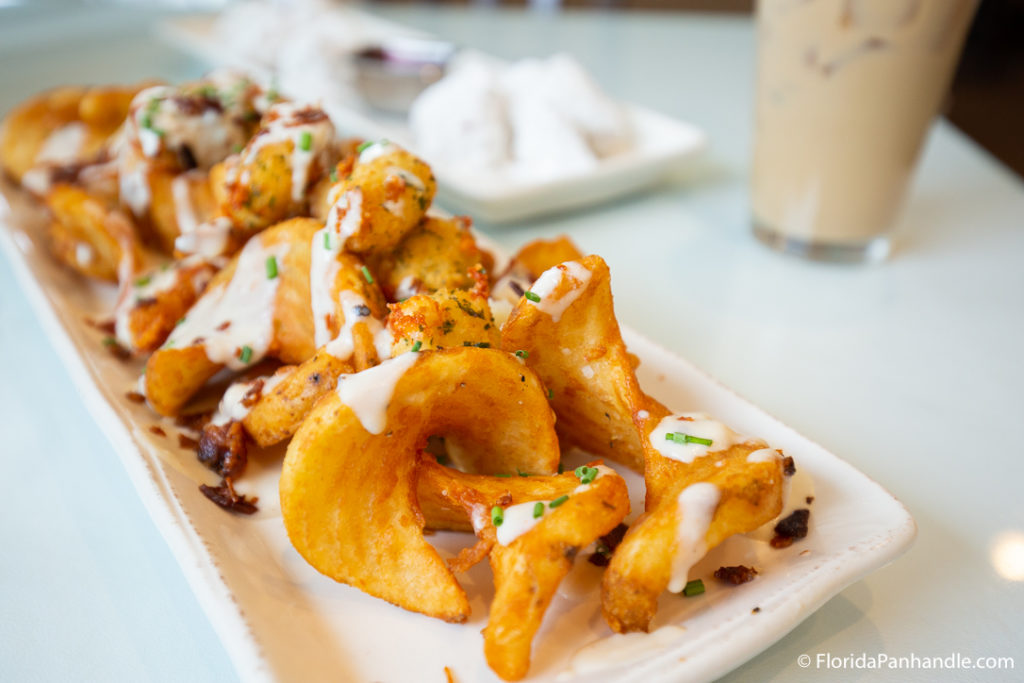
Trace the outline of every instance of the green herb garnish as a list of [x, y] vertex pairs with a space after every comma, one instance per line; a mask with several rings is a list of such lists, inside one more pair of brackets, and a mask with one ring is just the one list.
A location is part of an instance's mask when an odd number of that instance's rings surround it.
[[491, 510], [491, 520], [494, 526], [497, 527], [501, 526], [504, 520], [503, 512], [503, 508], [499, 506], [494, 506]]
[[363, 265], [361, 269], [363, 275], [367, 283], [372, 284], [375, 282], [367, 266]]
[[266, 273], [268, 279], [275, 279], [278, 275], [278, 269], [276, 257], [272, 255], [266, 259]]
[[533, 518], [537, 519], [543, 516], [544, 512], [544, 506], [543, 502], [538, 502], [534, 504], [533, 513]]
[[526, 291], [523, 296], [528, 300], [537, 303], [541, 301], [541, 297], [535, 293], [531, 291]]
[[519, 358], [525, 359], [529, 357], [529, 353], [526, 351], [521, 349], [516, 351], [515, 350], [515, 355]]
[[569, 495], [563, 495], [553, 500], [549, 504], [549, 508], [556, 508], [560, 506], [564, 503], [569, 499]]
[[666, 440], [681, 444], [694, 443], [709, 446], [714, 442], [710, 439], [688, 435], [681, 432], [672, 432], [666, 434]]
[[412, 352], [416, 352], [420, 351], [422, 344], [421, 340], [416, 340], [411, 349]]
[[312, 136], [311, 132], [307, 131], [303, 131], [300, 136], [299, 141], [299, 148], [304, 151], [310, 151], [312, 146]]
[[697, 579], [688, 582], [681, 593], [685, 597], [693, 597], [705, 593], [705, 587], [701, 579]]
[[253, 351], [251, 347], [245, 344], [240, 350], [238, 355], [238, 359], [243, 363], [248, 364], [252, 357]]

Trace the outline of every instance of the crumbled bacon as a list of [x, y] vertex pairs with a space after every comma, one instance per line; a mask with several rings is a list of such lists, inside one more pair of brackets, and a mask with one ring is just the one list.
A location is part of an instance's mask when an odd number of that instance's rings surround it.
[[725, 566], [721, 567], [714, 572], [715, 578], [736, 585], [740, 585], [754, 579], [759, 572], [754, 568], [741, 565], [735, 566]]
[[244, 471], [247, 461], [247, 456], [245, 436], [241, 423], [234, 421], [221, 425], [208, 424], [204, 427], [200, 438], [197, 456], [202, 463], [225, 478], [237, 479]]
[[144, 395], [138, 392], [134, 391], [126, 392], [125, 397], [131, 402], [140, 404], [145, 403], [146, 399]]
[[618, 524], [612, 531], [605, 535], [601, 536], [597, 544], [595, 552], [588, 557], [588, 561], [592, 564], [603, 567], [608, 565], [616, 549], [621, 542], [628, 528], [627, 524]]
[[250, 499], [236, 492], [233, 487], [233, 483], [231, 477], [225, 477], [219, 486], [213, 487], [203, 484], [199, 486], [199, 490], [210, 500], [223, 509], [233, 512], [244, 514], [254, 514], [258, 509], [256, 505], [258, 498], [254, 497]]
[[808, 530], [808, 524], [810, 512], [807, 508], [793, 511], [791, 515], [780, 521], [774, 528], [775, 535], [771, 541], [772, 547], [779, 549], [790, 546], [796, 540], [806, 537]]
[[166, 437], [166, 432], [158, 425], [152, 425], [149, 427], [149, 431], [154, 434], [162, 437]]
[[785, 476], [792, 476], [796, 473], [795, 462], [791, 456], [787, 456], [782, 460], [783, 469]]
[[258, 402], [262, 396], [262, 391], [264, 387], [265, 380], [260, 378], [255, 380], [253, 384], [241, 399], [241, 403], [245, 408], [250, 408]]

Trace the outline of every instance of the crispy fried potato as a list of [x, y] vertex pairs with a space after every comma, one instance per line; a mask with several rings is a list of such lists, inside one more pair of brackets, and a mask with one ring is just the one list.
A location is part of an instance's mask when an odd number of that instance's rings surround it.
[[522, 679], [528, 673], [532, 641], [559, 584], [569, 572], [577, 552], [616, 527], [629, 512], [628, 490], [623, 479], [611, 470], [607, 469], [590, 485], [577, 489], [557, 508], [546, 507], [546, 513], [534, 527], [506, 545], [496, 542], [496, 531], [489, 516], [484, 514], [485, 526], [477, 533], [492, 544], [489, 557], [494, 576], [495, 594], [484, 635], [484, 651], [488, 664], [501, 678], [511, 681]]
[[541, 239], [533, 240], [522, 247], [512, 259], [512, 263], [524, 269], [531, 279], [535, 280], [545, 271], [567, 261], [579, 261], [585, 256], [565, 234], [549, 240]]
[[411, 350], [418, 341], [420, 350], [429, 350], [462, 346], [498, 347], [500, 343], [500, 334], [491, 313], [487, 298], [474, 291], [460, 290], [440, 290], [428, 295], [415, 295], [400, 303], [390, 305], [391, 311], [387, 325], [393, 339], [392, 356]]
[[218, 269], [214, 264], [202, 260], [192, 259], [177, 262], [122, 285], [121, 300], [118, 304], [115, 319], [117, 338], [128, 349], [137, 352], [153, 352], [163, 343], [201, 294]]
[[[660, 475], [663, 488], [671, 481], [671, 489], [663, 490], [653, 506], [648, 504], [646, 513], [636, 520], [613, 555], [602, 582], [602, 611], [610, 627], [617, 632], [647, 631], [657, 609], [658, 597], [669, 585], [677, 555], [690, 553], [690, 559], [694, 562], [731, 535], [753, 531], [778, 515], [783, 505], [783, 473], [781, 459], [752, 462], [747, 460], [750, 453], [765, 446], [761, 443], [741, 443], [696, 459], [691, 463], [684, 463], [652, 454], [649, 459], [665, 461]], [[713, 484], [719, 496], [703, 539], [704, 546], [687, 546], [680, 533], [685, 517], [680, 495], [693, 484]], [[692, 509], [688, 514], [700, 514]]]
[[[145, 84], [135, 86], [91, 88], [71, 86], [48, 91], [30, 99], [11, 111], [0, 126], [0, 167], [17, 181], [21, 181], [24, 175], [41, 164], [53, 163], [70, 164], [84, 162], [95, 158], [124, 119], [131, 99]], [[56, 148], [48, 150], [47, 143], [51, 140]]]
[[417, 497], [428, 528], [439, 530], [474, 531], [471, 515], [467, 510], [465, 498], [460, 498], [460, 494], [470, 490], [474, 492], [474, 501], [488, 510], [494, 505], [508, 505], [533, 500], [550, 500], [573, 492], [580, 482], [572, 472], [556, 475], [541, 475], [532, 473], [532, 468], [537, 466], [532, 453], [528, 453], [528, 459], [518, 464], [512, 472], [496, 473], [507, 475], [499, 477], [488, 475], [468, 473], [438, 464], [433, 457], [426, 455], [422, 458], [417, 484]]
[[173, 253], [175, 248], [175, 239], [183, 232], [193, 230], [199, 224], [213, 217], [215, 208], [209, 173], [198, 168], [182, 173], [178, 173], [164, 168], [152, 168], [149, 174], [149, 185], [152, 196], [149, 218], [153, 239], [165, 253]]
[[[520, 382], [520, 365], [508, 355], [493, 349], [463, 348], [402, 356], [351, 377], [343, 387], [320, 401], [289, 444], [280, 483], [283, 519], [291, 541], [302, 556], [322, 573], [410, 610], [451, 621], [464, 621], [469, 615], [469, 601], [448, 568], [422, 536], [424, 521], [415, 498], [417, 452], [432, 434], [458, 434], [495, 467], [505, 467], [508, 460], [522, 462], [528, 450], [547, 450], [557, 462], [557, 446], [550, 429], [551, 416], [536, 378]], [[369, 406], [360, 391], [394, 382], [390, 400], [377, 398]], [[342, 394], [360, 406], [359, 415], [343, 401]]]
[[420, 223], [435, 194], [436, 182], [429, 166], [417, 157], [397, 146], [386, 142], [380, 142], [371, 145], [362, 151], [349, 172], [344, 173], [348, 165], [339, 166], [339, 181], [327, 192], [327, 227], [342, 239], [346, 249], [354, 253], [365, 254], [390, 250], [408, 233]]
[[[174, 415], [209, 378], [225, 365], [238, 369], [248, 367], [266, 356], [290, 364], [301, 363], [315, 353], [313, 321], [310, 306], [310, 242], [320, 223], [312, 219], [296, 218], [282, 223], [254, 237], [239, 254], [212, 279], [203, 295], [161, 348], [154, 352], [147, 362], [146, 393], [152, 407], [162, 415]], [[259, 305], [260, 297], [269, 294], [266, 312], [259, 310], [254, 315], [262, 318], [256, 325], [247, 327], [235, 320], [239, 307]], [[269, 255], [274, 255], [275, 274], [272, 279], [267, 275]], [[275, 282], [271, 289], [263, 289], [263, 282]]]
[[589, 256], [579, 261], [560, 265], [545, 272], [532, 287], [544, 293], [537, 303], [522, 298], [502, 328], [502, 348], [510, 352], [527, 351], [526, 364], [537, 372], [553, 393], [552, 403], [558, 417], [556, 428], [565, 446], [577, 446], [591, 453], [622, 463], [640, 472], [643, 468], [643, 448], [640, 435], [633, 421], [634, 412], [652, 409], [656, 402], [641, 391], [637, 382], [632, 361], [626, 350], [614, 313], [608, 267], [599, 256]]
[[224, 188], [216, 193], [224, 199], [219, 209], [239, 228], [251, 234], [287, 218], [306, 212], [308, 205], [307, 193], [333, 166], [337, 153], [334, 141], [334, 127], [325, 113], [317, 107], [284, 102], [274, 105], [264, 118], [261, 128], [237, 157], [230, 157], [225, 164]]
[[478, 247], [470, 229], [471, 222], [465, 217], [444, 218], [427, 215], [418, 226], [406, 235], [392, 251], [378, 253], [369, 261], [388, 300], [395, 301], [417, 294], [428, 294], [441, 289], [472, 289], [475, 285], [473, 269], [481, 265], [488, 273], [493, 265], [492, 256]]
[[340, 360], [322, 350], [300, 365], [291, 367], [286, 377], [270, 391], [263, 393], [242, 422], [246, 431], [258, 445], [265, 448], [280, 442], [292, 436], [312, 410], [317, 401], [335, 388], [339, 376], [353, 372], [353, 367], [349, 362]]
[[86, 276], [116, 282], [123, 273], [130, 278], [142, 260], [131, 220], [119, 211], [108, 207], [106, 203], [75, 187], [59, 185], [48, 194], [47, 203], [54, 217], [50, 227], [50, 244], [56, 258], [76, 271]]

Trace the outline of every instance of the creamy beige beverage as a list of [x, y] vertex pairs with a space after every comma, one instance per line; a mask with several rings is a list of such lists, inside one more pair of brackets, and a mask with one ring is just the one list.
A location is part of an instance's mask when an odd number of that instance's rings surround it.
[[893, 223], [930, 122], [945, 95], [976, 5], [976, 0], [760, 0], [758, 12], [759, 45], [756, 126], [752, 197], [755, 231], [761, 239], [778, 247], [824, 258], [855, 259], [884, 256], [888, 249], [887, 232]]

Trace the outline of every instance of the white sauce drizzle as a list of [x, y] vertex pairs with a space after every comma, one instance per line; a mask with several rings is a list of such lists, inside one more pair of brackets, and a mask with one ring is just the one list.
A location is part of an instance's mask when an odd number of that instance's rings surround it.
[[192, 231], [184, 231], [175, 238], [174, 248], [182, 253], [199, 255], [211, 259], [224, 254], [227, 247], [233, 224], [227, 217], [220, 216], [193, 226]]
[[84, 267], [89, 265], [93, 262], [95, 255], [93, 248], [89, 244], [80, 242], [75, 245], [75, 260], [78, 265]]
[[424, 183], [418, 176], [406, 169], [396, 166], [390, 166], [385, 169], [385, 173], [390, 176], [396, 176], [401, 179], [409, 186], [420, 191], [425, 191], [426, 187]]
[[[540, 297], [540, 301], [536, 302], [526, 299], [544, 313], [549, 314], [554, 322], [558, 322], [566, 309], [574, 303], [587, 287], [592, 273], [579, 263], [574, 261], [568, 261], [544, 272], [530, 287], [530, 291]], [[557, 297], [554, 293], [567, 276], [571, 280], [572, 287]]]
[[[189, 346], [202, 337], [205, 354], [212, 362], [225, 364], [232, 369], [238, 370], [250, 366], [263, 358], [271, 342], [276, 295], [289, 245], [285, 243], [264, 247], [260, 235], [249, 240], [239, 255], [236, 269], [230, 282], [206, 292], [190, 310], [182, 324], [175, 328], [163, 348], [175, 345], [179, 347]], [[266, 263], [269, 256], [275, 256], [278, 266], [278, 277], [267, 278]], [[246, 346], [252, 350], [247, 364], [238, 359], [239, 350]], [[228, 323], [226, 329], [217, 329]]]
[[378, 158], [394, 153], [402, 148], [386, 140], [378, 140], [369, 145], [359, 154], [358, 163], [367, 165]]
[[149, 166], [142, 160], [133, 160], [126, 165], [123, 160], [127, 157], [122, 156], [119, 165], [118, 185], [120, 201], [129, 207], [134, 215], [141, 216], [148, 210], [151, 198], [149, 186]]
[[338, 296], [338, 307], [343, 317], [343, 323], [336, 337], [325, 344], [324, 349], [326, 353], [340, 360], [349, 360], [354, 352], [354, 326], [359, 323], [364, 323], [374, 338], [374, 345], [379, 359], [384, 360], [391, 357], [391, 345], [393, 340], [389, 331], [385, 329], [383, 323], [372, 315], [366, 316], [361, 315], [361, 310], [367, 306], [365, 299], [356, 293], [348, 290], [342, 290]]
[[77, 160], [85, 144], [88, 132], [88, 128], [83, 122], [74, 121], [57, 128], [47, 137], [34, 160], [34, 164], [68, 164]]
[[[326, 229], [331, 233], [331, 248], [341, 250], [350, 236], [357, 234], [364, 223], [363, 210], [363, 195], [361, 189], [353, 188], [335, 197], [337, 187], [340, 191], [340, 185], [333, 187], [329, 198], [331, 204], [326, 222]], [[337, 242], [337, 247], [333, 244]]]
[[[119, 343], [129, 349], [135, 350], [129, 324], [131, 311], [142, 300], [156, 298], [160, 293], [170, 290], [179, 284], [184, 270], [200, 265], [203, 261], [195, 257], [189, 257], [148, 274], [148, 279], [133, 278], [122, 283], [122, 292], [115, 307], [115, 335]], [[197, 292], [202, 292], [212, 275], [211, 270], [201, 269], [192, 275], [192, 287]], [[145, 284], [139, 284], [140, 280]]]
[[[496, 527], [496, 539], [499, 544], [506, 546], [535, 527], [548, 514], [558, 508], [550, 508], [551, 500], [541, 500], [517, 504], [504, 508], [502, 525]], [[576, 494], [586, 490], [602, 476], [611, 474], [618, 476], [613, 470], [602, 465], [597, 467], [598, 473], [590, 484], [580, 484], [572, 493]], [[538, 502], [543, 504], [543, 511], [540, 517], [534, 517], [534, 511]]]
[[231, 421], [243, 421], [253, 407], [244, 405], [243, 401], [250, 390], [255, 386], [258, 381], [262, 380], [261, 396], [267, 394], [288, 375], [288, 370], [273, 375], [232, 383], [224, 393], [216, 411], [210, 423], [216, 426], [222, 426]]
[[[297, 115], [301, 112], [316, 108], [309, 105], [287, 102], [282, 102], [272, 106], [267, 114], [265, 126], [249, 143], [243, 152], [242, 165], [253, 163], [259, 150], [270, 144], [286, 142], [291, 141], [293, 146], [290, 164], [292, 175], [292, 201], [301, 202], [305, 196], [309, 179], [309, 173], [312, 161], [327, 150], [335, 136], [335, 130], [329, 118], [311, 122], [305, 122]], [[308, 134], [310, 140], [309, 149], [302, 149], [302, 140]]]
[[171, 182], [171, 189], [176, 221], [180, 234], [195, 233], [198, 225], [191, 196], [189, 172], [177, 175]]
[[706, 536], [720, 500], [720, 490], [714, 485], [706, 481], [687, 486], [678, 496], [676, 546], [672, 561], [672, 567], [668, 590], [677, 593], [685, 588], [690, 568], [707, 552]]
[[341, 376], [336, 390], [343, 404], [351, 408], [365, 430], [372, 434], [378, 435], [383, 432], [387, 422], [387, 409], [399, 379], [418, 361], [420, 354], [413, 352], [409, 352], [392, 359], [386, 360], [379, 365], [354, 374]]
[[[650, 435], [650, 443], [662, 456], [685, 463], [690, 462], [709, 453], [723, 451], [735, 444], [751, 440], [735, 432], [722, 423], [712, 419], [704, 413], [695, 412], [669, 416], [662, 419]], [[666, 435], [677, 432], [695, 437], [712, 440], [711, 446], [698, 443], [680, 443], [667, 439]]]

